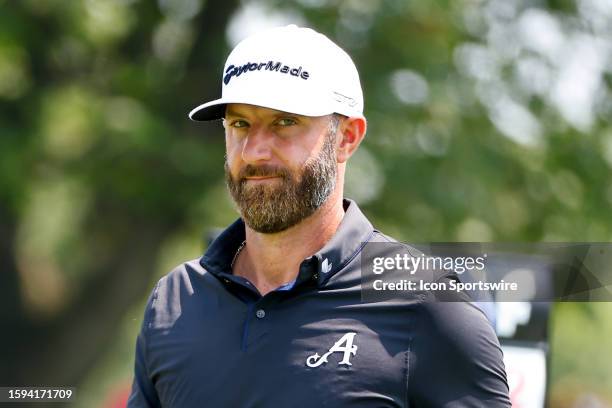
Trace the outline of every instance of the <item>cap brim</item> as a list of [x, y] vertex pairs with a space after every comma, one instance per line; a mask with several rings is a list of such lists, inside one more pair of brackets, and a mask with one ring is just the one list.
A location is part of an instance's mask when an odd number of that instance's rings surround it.
[[346, 114], [322, 103], [316, 105], [306, 106], [302, 104], [300, 99], [288, 99], [267, 94], [257, 94], [257, 97], [229, 98], [222, 98], [205, 103], [193, 109], [189, 114], [190, 119], [196, 121], [210, 121], [224, 118], [227, 104], [245, 104], [267, 108], [290, 113], [306, 116], [314, 117], [327, 115], [336, 112]]
[[227, 102], [222, 99], [218, 99], [198, 106], [189, 112], [189, 118], [194, 121], [208, 121], [222, 119], [225, 114], [225, 110]]

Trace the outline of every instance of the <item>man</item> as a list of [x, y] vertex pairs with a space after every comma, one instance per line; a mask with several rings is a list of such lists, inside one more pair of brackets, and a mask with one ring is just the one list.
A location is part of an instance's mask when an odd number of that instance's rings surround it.
[[[363, 251], [372, 242], [393, 245], [377, 250], [376, 255], [391, 255], [398, 245], [373, 228], [354, 202], [342, 198], [346, 164], [366, 134], [362, 92], [357, 69], [349, 56], [328, 38], [310, 29], [289, 26], [261, 32], [239, 43], [228, 57], [223, 73], [222, 98], [202, 105], [190, 112], [191, 120], [223, 119], [227, 152], [225, 165], [227, 186], [242, 216], [214, 241], [201, 259], [184, 263], [159, 281], [147, 305], [142, 330], [137, 340], [135, 377], [128, 407], [510, 407], [502, 356], [496, 336], [482, 313], [468, 302], [441, 303], [424, 292], [393, 295], [369, 301], [362, 301], [362, 266], [373, 258]], [[443, 273], [436, 281], [456, 279], [452, 274]]]

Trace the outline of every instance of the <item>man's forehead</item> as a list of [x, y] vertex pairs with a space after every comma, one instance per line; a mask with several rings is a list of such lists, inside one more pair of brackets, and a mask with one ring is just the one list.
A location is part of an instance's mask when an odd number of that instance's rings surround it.
[[286, 115], [305, 118], [317, 118], [315, 117], [306, 116], [288, 112], [282, 111], [261, 106], [256, 105], [244, 104], [226, 104], [225, 116], [252, 116], [267, 117], [288, 116]]

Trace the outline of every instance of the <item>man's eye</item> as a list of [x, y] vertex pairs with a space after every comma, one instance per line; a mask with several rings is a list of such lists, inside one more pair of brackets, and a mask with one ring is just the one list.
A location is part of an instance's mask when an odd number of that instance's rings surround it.
[[291, 118], [282, 118], [277, 121], [277, 123], [278, 125], [283, 126], [291, 126], [297, 124], [296, 120]]
[[242, 120], [236, 120], [232, 122], [231, 121], [231, 126], [235, 128], [243, 128], [248, 127], [248, 123], [246, 121]]

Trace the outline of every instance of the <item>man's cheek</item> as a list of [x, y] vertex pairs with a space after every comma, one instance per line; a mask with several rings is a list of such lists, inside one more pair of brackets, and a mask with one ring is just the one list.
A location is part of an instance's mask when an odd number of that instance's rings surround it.
[[236, 151], [236, 149], [228, 149], [226, 155], [225, 160], [226, 170], [229, 168], [232, 172], [232, 174], [236, 174], [239, 169], [240, 165], [240, 156], [239, 152]]
[[236, 183], [239, 178], [239, 169], [236, 165], [232, 165], [232, 160], [228, 157], [226, 157], [226, 162], [225, 160], [224, 168], [226, 175], [227, 176], [231, 178], [232, 182]]

